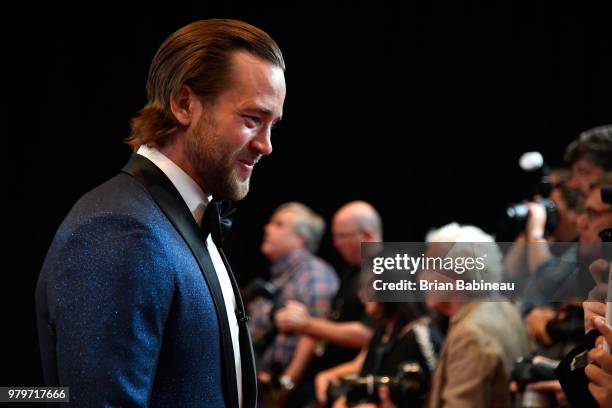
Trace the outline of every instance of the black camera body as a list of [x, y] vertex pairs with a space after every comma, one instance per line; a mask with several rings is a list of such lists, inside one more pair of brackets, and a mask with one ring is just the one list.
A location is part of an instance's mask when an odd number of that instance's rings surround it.
[[511, 376], [512, 380], [516, 381], [519, 390], [524, 390], [527, 385], [531, 383], [557, 379], [554, 371], [556, 367], [556, 363], [548, 362], [541, 362], [536, 359], [522, 357], [515, 364]]
[[[529, 212], [526, 204], [519, 203], [508, 206], [506, 210], [506, 221], [510, 228], [517, 233], [525, 229], [527, 220], [529, 215]], [[546, 213], [545, 233], [550, 234], [556, 229], [559, 223], [559, 214], [555, 202], [547, 197], [536, 201], [536, 202], [544, 206]]]
[[257, 356], [261, 355], [273, 341], [277, 334], [277, 329], [274, 323], [273, 318], [275, 312], [283, 306], [280, 301], [280, 290], [271, 283], [259, 278], [255, 278], [246, 288], [243, 294], [244, 298], [247, 303], [258, 297], [262, 297], [273, 302], [273, 306], [270, 315], [270, 323], [263, 330], [261, 335], [252, 339], [254, 351]]
[[[551, 339], [553, 344], [560, 343], [567, 343], [571, 349], [582, 342], [584, 338], [584, 313], [582, 307], [571, 305], [567, 305], [564, 309], [563, 317], [551, 319], [546, 325], [546, 330]], [[562, 354], [567, 354], [568, 350]]]
[[[558, 211], [554, 202], [548, 198], [553, 188], [550, 177], [550, 171], [543, 158], [539, 152], [526, 152], [521, 157], [519, 161], [519, 165], [522, 171], [518, 177], [518, 181], [517, 185], [523, 198], [529, 201], [534, 200], [534, 197], [540, 197], [536, 202], [542, 204], [546, 210], [546, 219], [545, 232], [550, 233], [555, 230], [559, 222], [559, 216]], [[521, 203], [508, 205], [500, 221], [500, 237], [503, 240], [513, 240], [520, 232], [524, 231], [529, 214], [527, 206]]]
[[243, 293], [244, 302], [248, 303], [257, 297], [263, 297], [267, 299], [274, 300], [278, 293], [278, 289], [271, 283], [260, 278], [256, 278], [248, 284]]
[[378, 375], [356, 376], [350, 376], [343, 378], [340, 386], [336, 387], [332, 385], [328, 388], [328, 401], [333, 401], [346, 394], [348, 406], [357, 405], [363, 403], [376, 403], [380, 402], [378, 391], [379, 387], [383, 385], [389, 387], [391, 399], [397, 406], [405, 406], [409, 402], [415, 406], [419, 406], [419, 404], [413, 404], [418, 401], [423, 402], [427, 391], [428, 381], [419, 363], [408, 361], [399, 366], [396, 375], [390, 376]]
[[517, 383], [518, 388], [518, 392], [515, 405], [518, 408], [546, 408], [550, 406], [553, 397], [547, 393], [526, 388], [528, 384], [541, 381], [553, 380], [557, 379], [555, 372], [558, 362], [537, 356], [533, 358], [521, 358], [516, 362], [511, 374], [511, 379]]

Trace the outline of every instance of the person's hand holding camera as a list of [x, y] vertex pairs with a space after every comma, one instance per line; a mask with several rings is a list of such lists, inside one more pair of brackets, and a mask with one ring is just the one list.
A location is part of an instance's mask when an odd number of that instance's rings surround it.
[[371, 403], [367, 403], [361, 404], [354, 406], [354, 408], [396, 408], [397, 406], [391, 399], [391, 393], [389, 387], [385, 386], [380, 386], [378, 390], [378, 394], [380, 401], [378, 404]]
[[339, 378], [330, 370], [325, 370], [316, 375], [315, 380], [315, 392], [317, 400], [320, 404], [324, 405], [327, 401], [328, 389], [331, 383], [336, 386], [340, 386], [341, 382]]
[[602, 317], [592, 317], [592, 324], [602, 335], [597, 339], [596, 346], [588, 354], [590, 362], [585, 369], [585, 374], [590, 381], [588, 387], [591, 394], [601, 407], [608, 407], [612, 406], [612, 369], [612, 355], [602, 347], [604, 339], [608, 344], [612, 344], [612, 328], [606, 324]]
[[529, 215], [527, 219], [525, 228], [526, 236], [528, 242], [539, 242], [544, 239], [546, 225], [547, 215], [545, 206], [538, 202], [530, 202], [526, 203], [529, 213]]

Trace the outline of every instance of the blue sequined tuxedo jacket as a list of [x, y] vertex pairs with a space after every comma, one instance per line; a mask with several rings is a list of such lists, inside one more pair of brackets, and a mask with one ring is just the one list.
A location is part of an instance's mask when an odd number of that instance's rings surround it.
[[[121, 173], [84, 196], [77, 202], [59, 228], [48, 252], [36, 288], [37, 322], [45, 382], [50, 386], [70, 386], [70, 406], [87, 406], [238, 407], [238, 399], [233, 351], [226, 312], [219, 283], [200, 231], [188, 208], [168, 178], [150, 160], [134, 154]], [[254, 407], [256, 398], [255, 374], [250, 340], [245, 322], [240, 321], [240, 344], [242, 360], [243, 407]], [[233, 281], [238, 304], [243, 305]]]

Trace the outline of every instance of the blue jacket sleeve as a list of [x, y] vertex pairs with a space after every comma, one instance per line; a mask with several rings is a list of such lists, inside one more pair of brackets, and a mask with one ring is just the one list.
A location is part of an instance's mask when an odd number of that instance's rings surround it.
[[162, 343], [165, 322], [172, 302], [174, 287], [172, 266], [161, 242], [153, 229], [128, 216], [105, 214], [89, 220], [72, 231], [55, 249], [50, 265], [45, 266], [51, 269], [46, 286], [50, 325], [55, 329], [56, 343], [57, 373], [60, 385], [70, 387], [70, 400], [76, 406], [147, 406], [155, 378], [156, 366]]

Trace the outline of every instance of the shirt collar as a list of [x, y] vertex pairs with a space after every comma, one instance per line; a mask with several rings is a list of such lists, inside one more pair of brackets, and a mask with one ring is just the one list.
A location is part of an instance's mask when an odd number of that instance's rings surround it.
[[197, 223], [200, 224], [203, 217], [206, 206], [212, 200], [212, 195], [207, 196], [200, 186], [181, 168], [156, 148], [141, 145], [136, 153], [145, 157], [151, 161], [167, 176], [178, 191], [188, 207]]

